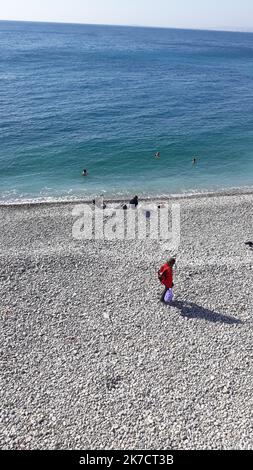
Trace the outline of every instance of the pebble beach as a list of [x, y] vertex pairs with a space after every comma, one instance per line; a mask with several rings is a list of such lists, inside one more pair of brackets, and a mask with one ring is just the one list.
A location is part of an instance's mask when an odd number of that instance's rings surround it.
[[252, 359], [253, 251], [244, 244], [253, 238], [253, 193], [193, 198], [177, 198], [181, 211], [181, 238], [174, 277], [174, 303], [169, 307], [160, 302], [162, 288], [157, 277], [157, 271], [170, 254], [159, 240], [76, 240], [72, 236], [74, 203], [0, 206], [0, 291], [1, 379], [0, 446], [4, 449], [253, 449], [253, 443], [253, 366]]

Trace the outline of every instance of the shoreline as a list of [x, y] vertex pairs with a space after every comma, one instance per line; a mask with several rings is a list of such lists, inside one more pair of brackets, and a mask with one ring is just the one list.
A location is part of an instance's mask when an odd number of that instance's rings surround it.
[[[164, 195], [154, 195], [139, 197], [139, 202], [146, 202], [159, 201], [163, 202], [170, 201], [186, 200], [221, 197], [253, 195], [253, 187], [247, 188], [243, 188], [222, 190], [191, 193], [193, 192], [185, 193], [180, 193]], [[90, 198], [83, 198], [60, 200], [61, 199], [49, 200], [33, 200], [5, 202], [0, 200], [0, 208], [17, 208], [34, 207], [62, 206], [72, 204], [92, 204], [93, 199], [97, 199], [94, 197]], [[126, 198], [118, 197], [104, 197], [104, 202], [108, 204], [119, 203], [127, 203], [131, 196], [124, 197]]]

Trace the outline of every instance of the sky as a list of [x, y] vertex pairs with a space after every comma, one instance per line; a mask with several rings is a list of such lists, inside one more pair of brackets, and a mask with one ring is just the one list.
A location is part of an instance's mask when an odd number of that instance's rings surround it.
[[15, 20], [61, 22], [77, 23], [131, 25], [182, 28], [239, 30], [253, 31], [253, 0], [0, 0], [0, 20]]

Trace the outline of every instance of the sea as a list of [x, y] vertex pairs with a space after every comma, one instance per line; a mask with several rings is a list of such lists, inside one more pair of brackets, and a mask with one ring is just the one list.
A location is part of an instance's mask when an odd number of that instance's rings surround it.
[[[88, 199], [100, 196], [127, 199], [133, 195], [159, 197], [178, 194], [193, 194], [253, 187], [253, 34], [249, 33], [67, 24], [16, 22], [0, 21], [0, 203], [82, 199]], [[89, 172], [87, 177], [81, 176], [84, 168]], [[156, 151], [160, 153], [160, 158], [155, 158]]]

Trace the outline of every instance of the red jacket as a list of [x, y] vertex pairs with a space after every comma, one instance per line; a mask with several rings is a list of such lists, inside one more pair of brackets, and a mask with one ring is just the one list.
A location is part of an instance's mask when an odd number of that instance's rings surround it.
[[161, 283], [167, 288], [172, 288], [173, 284], [173, 271], [171, 267], [166, 263], [159, 269], [158, 276], [159, 278]]

